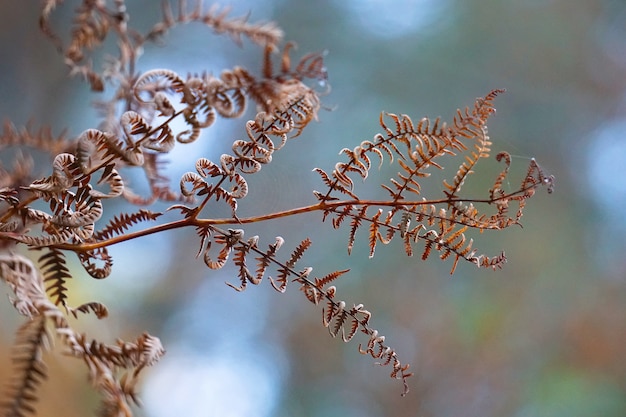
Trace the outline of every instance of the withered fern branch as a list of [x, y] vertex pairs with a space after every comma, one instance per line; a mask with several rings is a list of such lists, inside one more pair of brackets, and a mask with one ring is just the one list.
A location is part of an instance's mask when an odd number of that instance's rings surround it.
[[[0, 150], [18, 148], [13, 167], [0, 167], [0, 278], [11, 289], [13, 307], [27, 320], [17, 331], [14, 354], [15, 369], [1, 407], [6, 416], [34, 415], [39, 386], [47, 375], [44, 354], [52, 338], [59, 341], [67, 353], [84, 364], [92, 386], [101, 394], [100, 416], [132, 416], [140, 373], [157, 362], [165, 352], [158, 338], [145, 333], [132, 340], [106, 344], [74, 329], [69, 319], [92, 313], [98, 319], [108, 318], [108, 308], [96, 300], [73, 306], [69, 281], [79, 274], [66, 259], [73, 253], [88, 276], [101, 280], [113, 274], [113, 259], [108, 250], [113, 245], [183, 228], [194, 229], [198, 237], [198, 256], [211, 271], [233, 264], [237, 276], [225, 283], [238, 292], [265, 282], [282, 294], [293, 284], [321, 311], [322, 323], [332, 336], [347, 342], [360, 335], [358, 351], [390, 369], [390, 376], [403, 382], [402, 396], [409, 392], [409, 367], [372, 324], [372, 313], [363, 306], [337, 297], [337, 284], [349, 268], [339, 268], [316, 277], [311, 266], [302, 265], [313, 241], [305, 235], [285, 257], [280, 249], [287, 244], [282, 237], [246, 236], [248, 224], [317, 212], [333, 229], [348, 228], [346, 247], [349, 255], [362, 238], [372, 258], [379, 247], [398, 239], [406, 255], [420, 254], [423, 261], [434, 254], [451, 263], [451, 273], [462, 260], [481, 268], [501, 268], [506, 260], [503, 252], [491, 256], [478, 251], [469, 232], [502, 229], [519, 224], [527, 201], [543, 186], [551, 193], [555, 180], [533, 159], [516, 189], [508, 190], [511, 156], [503, 151], [494, 156], [504, 166], [482, 196], [467, 194], [464, 187], [484, 159], [491, 157], [492, 143], [487, 130], [487, 121], [495, 112], [494, 101], [504, 90], [494, 90], [458, 112], [450, 123], [382, 112], [379, 132], [354, 147], [340, 150], [341, 159], [331, 168], [314, 168], [322, 181], [308, 205], [271, 212], [240, 216], [241, 205], [258, 206], [249, 200], [250, 176], [259, 174], [295, 138], [304, 138], [307, 126], [318, 117], [322, 96], [329, 92], [323, 53], [309, 53], [292, 63], [293, 42], [282, 44], [283, 33], [273, 22], [251, 23], [248, 16], [230, 18], [228, 9], [205, 8], [201, 1], [162, 2], [162, 19], [144, 34], [132, 28], [124, 0], [81, 0], [67, 36], [57, 34], [51, 19], [62, 0], [45, 0], [41, 9], [40, 28], [62, 54], [71, 74], [83, 76], [93, 90], [111, 92], [108, 100], [96, 104], [103, 117], [100, 124], [75, 136], [65, 132], [55, 136], [50, 128], [17, 127], [7, 121], [0, 136]], [[206, 25], [215, 35], [225, 35], [239, 46], [247, 40], [260, 49], [258, 72], [235, 65], [216, 75], [207, 72], [182, 76], [164, 67], [139, 71], [140, 52], [147, 43], [161, 41], [174, 26], [193, 22]], [[230, 142], [230, 151], [214, 159], [199, 157], [178, 180], [167, 177], [164, 170], [165, 157], [175, 148], [196, 141], [221, 118], [242, 118], [249, 104], [255, 106], [255, 116], [243, 123], [244, 136]], [[422, 186], [431, 174], [457, 156], [464, 159], [455, 174], [443, 181], [439, 195], [424, 196]], [[106, 38], [115, 38], [119, 51], [100, 70], [91, 64]], [[142, 196], [129, 187], [127, 175], [135, 170], [145, 175], [149, 191]], [[30, 153], [34, 149], [50, 155], [49, 166], [38, 173]], [[390, 180], [378, 180], [378, 169], [388, 163], [398, 171]], [[383, 200], [362, 198], [372, 188], [383, 193]], [[215, 205], [227, 207], [229, 215], [215, 218]], [[25, 250], [38, 251], [37, 263], [25, 256]]]

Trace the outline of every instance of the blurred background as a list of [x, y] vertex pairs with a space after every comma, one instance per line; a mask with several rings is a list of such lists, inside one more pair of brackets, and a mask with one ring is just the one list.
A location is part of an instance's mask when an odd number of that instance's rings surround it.
[[[250, 21], [275, 21], [299, 47], [297, 54], [324, 50], [332, 92], [322, 99], [328, 110], [250, 181], [251, 195], [240, 203], [240, 213], [257, 214], [313, 203], [312, 190], [324, 187], [312, 168], [333, 169], [340, 148], [353, 147], [379, 132], [379, 111], [451, 120], [454, 113], [495, 88], [508, 89], [495, 103], [498, 111], [488, 124], [494, 153], [505, 150], [513, 154], [514, 171], [522, 175], [532, 156], [557, 180], [553, 195], [540, 191], [528, 204], [520, 228], [474, 236], [476, 247], [492, 255], [506, 250], [508, 264], [495, 272], [460, 263], [453, 277], [448, 274], [452, 263], [406, 257], [399, 241], [379, 248], [370, 260], [365, 242], [347, 256], [347, 228], [335, 230], [317, 214], [247, 227], [246, 236], [259, 235], [264, 246], [278, 235], [285, 237], [284, 257], [307, 235], [314, 243], [301, 265], [311, 265], [319, 277], [338, 269], [352, 269], [338, 281], [338, 296], [352, 303], [363, 303], [373, 314], [372, 323], [415, 373], [408, 396], [401, 398], [401, 383], [388, 378], [389, 368], [375, 366], [370, 358], [357, 354], [358, 340], [347, 344], [331, 338], [322, 326], [320, 310], [306, 301], [295, 285], [278, 295], [267, 282], [238, 294], [223, 283], [237, 281], [231, 268], [211, 272], [195, 256], [198, 240], [192, 230], [167, 233], [110, 249], [116, 263], [111, 278], [97, 282], [86, 276], [72, 256], [67, 256], [76, 273], [70, 303], [98, 300], [109, 306], [110, 317], [102, 323], [88, 317], [78, 323], [92, 336], [111, 343], [118, 337], [131, 341], [144, 330], [160, 337], [169, 353], [143, 376], [141, 416], [268, 416], [573, 417], [626, 415], [626, 186], [626, 2], [619, 0], [409, 0], [399, 1], [365, 0], [232, 1], [232, 16], [251, 14]], [[0, 7], [0, 116], [21, 126], [29, 120], [75, 136], [99, 122], [89, 103], [97, 98], [80, 79], [68, 79], [61, 58], [38, 31], [36, 2], [1, 2]], [[140, 70], [164, 67], [180, 72], [220, 71], [240, 64], [258, 72], [262, 52], [246, 40], [241, 48], [197, 24], [175, 28], [160, 46], [146, 47]], [[83, 365], [58, 355], [48, 355], [51, 377], [42, 387], [38, 415], [83, 416], [97, 407], [98, 399], [88, 385]], [[193, 145], [179, 146], [169, 159], [174, 186], [199, 156], [215, 159], [228, 150], [230, 141], [245, 135], [242, 120], [220, 121]], [[20, 319], [5, 298], [0, 305], [0, 384], [10, 379], [10, 348]], [[159, 1], [128, 1], [131, 22], [143, 31], [160, 18]], [[494, 161], [484, 162], [483, 173], [465, 189], [484, 197], [500, 167]], [[371, 187], [395, 174], [395, 168], [386, 166], [367, 181]], [[61, 23], [77, 2], [69, 1], [55, 18]], [[430, 178], [435, 198], [443, 174]], [[456, 170], [455, 164], [443, 172], [450, 178]], [[110, 207], [112, 215], [128, 208]], [[510, 188], [519, 185], [512, 175]]]

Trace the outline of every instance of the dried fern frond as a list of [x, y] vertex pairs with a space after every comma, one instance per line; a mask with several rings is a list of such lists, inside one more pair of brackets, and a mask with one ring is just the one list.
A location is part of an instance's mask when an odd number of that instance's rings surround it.
[[109, 276], [112, 270], [113, 264], [113, 259], [109, 254], [107, 248], [105, 247], [89, 251], [83, 251], [78, 253], [78, 258], [86, 272], [92, 277], [98, 279], [103, 279]]
[[44, 277], [44, 281], [47, 285], [46, 289], [53, 298], [56, 305], [60, 305], [67, 306], [67, 293], [68, 289], [65, 285], [67, 280], [72, 278], [70, 271], [66, 265], [65, 256], [59, 249], [52, 248], [38, 259], [42, 273]]
[[[532, 196], [537, 188], [545, 186], [551, 192], [554, 179], [543, 172], [533, 159], [519, 189], [507, 192], [502, 190], [502, 184], [507, 178], [511, 161], [508, 153], [500, 152], [495, 159], [505, 162], [505, 168], [496, 178], [487, 198], [460, 195], [462, 186], [480, 160], [489, 157], [492, 143], [487, 133], [487, 120], [495, 111], [492, 100], [504, 90], [494, 90], [484, 97], [476, 100], [473, 107], [457, 112], [452, 127], [441, 121], [424, 118], [415, 124], [408, 115], [386, 114], [386, 118], [381, 115], [380, 122], [383, 132], [375, 135], [373, 141], [364, 141], [353, 149], [344, 148], [340, 153], [347, 158], [347, 162], [338, 162], [330, 174], [319, 168], [314, 168], [327, 188], [326, 192], [313, 192], [324, 214], [324, 220], [331, 218], [333, 227], [337, 228], [348, 219], [350, 223], [347, 247], [350, 254], [355, 243], [357, 230], [364, 224], [368, 225], [369, 256], [373, 256], [378, 243], [389, 244], [397, 234], [402, 238], [405, 253], [411, 257], [415, 242], [423, 242], [422, 259], [427, 259], [434, 249], [442, 260], [453, 258], [452, 273], [456, 268], [458, 261], [462, 259], [480, 267], [499, 268], [506, 260], [504, 253], [494, 256], [479, 254], [465, 234], [470, 229], [499, 230], [519, 223], [526, 199]], [[386, 157], [400, 168], [397, 176], [391, 179], [391, 185], [381, 184], [390, 196], [387, 201], [360, 200], [352, 176], [358, 176], [364, 181], [368, 180], [372, 166], [372, 155], [382, 164]], [[442, 168], [439, 158], [464, 154], [464, 160], [450, 182], [444, 180], [442, 198], [422, 197], [421, 181], [430, 176], [429, 170]], [[509, 205], [515, 201], [518, 205], [514, 214], [509, 215]], [[487, 208], [495, 207], [496, 213], [488, 213]], [[410, 221], [415, 221], [415, 226], [409, 227]]]
[[[377, 332], [369, 326], [370, 313], [359, 304], [350, 309], [345, 309], [345, 301], [335, 301], [336, 287], [327, 285], [349, 271], [347, 270], [335, 271], [321, 278], [308, 279], [313, 268], [307, 267], [298, 272], [296, 265], [311, 244], [309, 239], [303, 240], [291, 254], [286, 262], [278, 260], [277, 252], [284, 245], [284, 239], [279, 237], [264, 251], [257, 246], [259, 238], [255, 236], [246, 240], [242, 229], [234, 229], [222, 230], [214, 226], [197, 227], [201, 242], [198, 255], [202, 254], [207, 266], [212, 269], [221, 269], [232, 259], [239, 272], [240, 286], [227, 282], [226, 284], [237, 291], [245, 290], [249, 282], [258, 286], [266, 275], [275, 291], [285, 292], [289, 279], [299, 283], [307, 299], [316, 305], [326, 300], [326, 305], [323, 309], [323, 325], [327, 327], [333, 336], [342, 335], [342, 339], [347, 342], [353, 338], [359, 329], [366, 334]], [[406, 372], [407, 367], [401, 364], [394, 353], [384, 354], [371, 355], [376, 358], [386, 357], [385, 364], [393, 364], [392, 376], [403, 379], [407, 391], [406, 378], [410, 377], [410, 373]], [[273, 264], [278, 274], [276, 280], [268, 274], [268, 270]], [[248, 265], [249, 257], [254, 257], [256, 269], [253, 273]], [[217, 256], [209, 255], [215, 244]], [[393, 352], [385, 344], [384, 352]], [[234, 257], [230, 256], [234, 251]], [[391, 357], [395, 358], [392, 362]]]
[[177, 0], [177, 14], [172, 10], [171, 1], [167, 0], [162, 3], [163, 20], [155, 25], [144, 37], [148, 40], [154, 40], [161, 37], [175, 25], [196, 22], [202, 23], [212, 28], [216, 34], [227, 34], [236, 44], [241, 45], [243, 36], [260, 46], [271, 45], [277, 45], [283, 37], [283, 31], [272, 22], [248, 23], [249, 16], [228, 18], [229, 8], [220, 8], [215, 4], [208, 10], [203, 10], [203, 0], [195, 0], [193, 8], [189, 9], [185, 0]]
[[47, 331], [45, 316], [40, 315], [24, 323], [17, 331], [17, 337], [13, 349], [13, 360], [14, 368], [6, 397], [10, 399], [0, 403], [0, 409], [6, 416], [24, 417], [35, 413], [34, 405], [38, 398], [37, 388], [47, 377], [47, 367], [43, 359], [43, 352], [50, 344], [50, 336]]
[[96, 240], [102, 240], [109, 239], [117, 235], [122, 235], [132, 226], [141, 222], [148, 221], [154, 221], [163, 214], [144, 209], [142, 209], [132, 214], [123, 213], [113, 218], [105, 227], [98, 231], [94, 232], [93, 238]]
[[275, 281], [272, 277], [269, 277], [270, 283], [275, 290], [282, 293], [286, 291], [286, 287], [288, 282], [288, 278], [296, 264], [302, 257], [304, 253], [310, 246], [312, 242], [308, 237], [300, 243], [292, 253], [289, 260], [285, 264], [285, 265], [278, 268], [278, 275]]
[[[324, 53], [310, 53], [292, 60], [295, 43], [288, 42], [280, 49], [283, 33], [273, 22], [252, 23], [248, 17], [230, 17], [230, 9], [213, 6], [205, 10], [202, 0], [162, 1], [163, 18], [144, 35], [131, 27], [125, 0], [79, 0], [65, 42], [52, 26], [52, 15], [62, 0], [44, 0], [41, 10], [40, 29], [56, 46], [73, 75], [82, 75], [95, 91], [109, 90], [105, 101], [99, 103], [101, 124], [74, 137], [52, 134], [50, 129], [17, 128], [7, 121], [0, 136], [0, 150], [15, 147], [14, 167], [0, 167], [0, 250], [0, 278], [12, 291], [11, 303], [28, 321], [17, 331], [14, 374], [4, 406], [9, 415], [32, 415], [38, 387], [47, 374], [42, 356], [52, 336], [59, 340], [68, 355], [85, 364], [90, 381], [102, 397], [101, 416], [132, 416], [132, 406], [139, 403], [137, 389], [140, 374], [166, 353], [158, 338], [144, 333], [132, 341], [103, 342], [76, 331], [71, 322], [89, 313], [102, 320], [109, 315], [105, 304], [89, 300], [75, 307], [70, 306], [70, 280], [75, 276], [66, 260], [67, 252], [74, 252], [85, 271], [96, 280], [111, 276], [114, 261], [108, 249], [115, 244], [181, 228], [194, 228], [199, 238], [197, 256], [213, 271], [231, 264], [236, 270], [236, 283], [225, 282], [238, 292], [265, 281], [281, 294], [294, 282], [307, 300], [321, 309], [322, 323], [332, 336], [348, 342], [362, 336], [358, 351], [391, 370], [389, 376], [403, 381], [403, 396], [408, 392], [409, 367], [372, 324], [372, 314], [364, 306], [338, 298], [338, 281], [349, 269], [337, 269], [316, 277], [311, 266], [301, 265], [313, 241], [305, 237], [289, 252], [280, 251], [287, 244], [281, 236], [262, 244], [264, 237], [245, 237], [247, 224], [320, 211], [335, 229], [348, 228], [347, 250], [350, 255], [361, 239], [370, 258], [395, 239], [408, 257], [416, 253], [424, 260], [434, 256], [452, 263], [451, 274], [461, 260], [482, 268], [500, 268], [507, 261], [503, 251], [492, 257], [479, 252], [470, 233], [499, 230], [519, 224], [527, 202], [541, 186], [552, 192], [555, 180], [532, 158], [518, 188], [509, 190], [511, 157], [504, 151], [494, 156], [502, 166], [484, 195], [470, 195], [465, 185], [484, 159], [491, 156], [492, 143], [486, 124], [495, 111], [494, 100], [504, 90], [494, 90], [457, 113], [449, 124], [438, 118], [413, 119], [406, 114], [380, 113], [380, 132], [354, 147], [340, 149], [341, 160], [330, 169], [315, 168], [323, 183], [322, 191], [314, 191], [315, 203], [282, 211], [241, 216], [243, 204], [258, 207], [247, 198], [254, 183], [249, 177], [276, 160], [277, 152], [318, 118], [322, 96], [329, 91]], [[161, 39], [174, 26], [194, 22], [206, 25], [213, 34], [225, 35], [240, 46], [246, 38], [262, 50], [257, 72], [232, 64], [217, 75], [205, 72], [182, 75], [168, 69], [141, 69], [138, 60], [146, 43]], [[217, 158], [196, 158], [195, 167], [181, 176], [175, 191], [164, 165], [173, 149], [200, 140], [203, 133], [221, 119], [241, 118], [249, 106], [256, 106], [256, 114], [244, 124], [246, 133], [230, 142], [228, 151]], [[463, 160], [454, 175], [443, 180], [438, 196], [427, 195], [431, 188], [422, 186], [434, 170], [442, 170], [452, 156]], [[51, 158], [47, 173], [35, 173], [35, 159], [24, 152], [29, 147], [45, 151]], [[162, 212], [145, 208], [109, 214], [111, 206], [120, 201], [136, 205], [171, 204]], [[128, 187], [127, 171], [145, 175], [148, 192], [141, 196]], [[118, 47], [99, 70], [91, 64], [107, 41]], [[377, 180], [374, 168], [387, 163], [398, 171], [390, 179]], [[15, 249], [42, 250], [37, 265]], [[364, 199], [364, 188], [373, 186], [382, 200]], [[230, 210], [229, 217], [215, 217], [220, 204]]]
[[[127, 408], [129, 398], [133, 402], [136, 397], [134, 389], [139, 373], [147, 366], [153, 365], [164, 354], [164, 350], [158, 338], [145, 333], [134, 342], [119, 341], [112, 346], [89, 340], [84, 334], [80, 334], [72, 329], [62, 311], [45, 296], [44, 279], [32, 262], [20, 255], [0, 255], [0, 278], [10, 286], [15, 295], [13, 302], [17, 310], [31, 319], [18, 330], [16, 365], [20, 370], [11, 382], [10, 393], [11, 400], [3, 406], [13, 413], [8, 415], [23, 415], [33, 412], [32, 404], [37, 398], [36, 389], [41, 379], [45, 378], [45, 367], [41, 358], [42, 350], [49, 346], [47, 324], [51, 325], [56, 335], [68, 350], [68, 354], [82, 360], [88, 366], [92, 383], [103, 395], [103, 401], [107, 404], [117, 404]], [[104, 318], [108, 314], [105, 306], [97, 302], [88, 302], [74, 309], [67, 308], [72, 314], [94, 312], [98, 318]], [[50, 267], [61, 264], [59, 255], [54, 254], [42, 257], [44, 264]], [[131, 379], [123, 375], [119, 375], [119, 368], [130, 372]]]
[[66, 152], [73, 146], [74, 140], [67, 136], [67, 131], [65, 130], [56, 135], [52, 134], [52, 129], [48, 126], [46, 126], [35, 129], [32, 122], [18, 129], [14, 124], [7, 120], [3, 124], [3, 129], [0, 135], [0, 150], [10, 147], [28, 147], [39, 151], [46, 152], [51, 156], [55, 156], [60, 153]]
[[325, 289], [324, 286], [347, 271], [336, 271], [320, 279], [316, 279], [314, 283], [304, 276], [295, 279], [302, 284], [302, 289], [309, 300], [316, 304], [325, 299], [326, 304], [322, 311], [322, 324], [328, 328], [331, 336], [335, 337], [340, 334], [345, 343], [351, 340], [360, 331], [369, 337], [365, 350], [360, 343], [358, 349], [361, 354], [368, 355], [381, 361], [376, 363], [383, 366], [392, 365], [391, 377], [402, 380], [404, 388], [402, 393], [404, 397], [409, 391], [408, 380], [413, 374], [408, 371], [409, 365], [401, 363], [394, 349], [385, 344], [385, 337], [379, 335], [378, 331], [370, 326], [371, 313], [361, 304], [356, 305], [348, 309], [345, 301], [335, 299], [336, 289], [333, 285]]
[[78, 313], [88, 314], [91, 313], [95, 314], [98, 319], [106, 318], [108, 315], [108, 311], [107, 307], [103, 304], [98, 302], [89, 302], [80, 305], [79, 307], [69, 309], [69, 310], [75, 318], [78, 318]]
[[100, 73], [94, 71], [88, 59], [89, 53], [101, 45], [109, 33], [112, 32], [129, 42], [130, 38], [126, 25], [128, 16], [125, 12], [125, 5], [123, 1], [114, 2], [114, 9], [109, 9], [106, 2], [84, 0], [76, 9], [74, 16], [70, 38], [68, 45], [63, 45], [61, 38], [52, 27], [50, 23], [50, 16], [56, 8], [63, 1], [51, 0], [46, 0], [42, 8], [39, 21], [41, 30], [52, 42], [60, 53], [63, 53], [71, 74], [80, 74], [88, 81], [93, 91], [104, 91], [104, 79]]

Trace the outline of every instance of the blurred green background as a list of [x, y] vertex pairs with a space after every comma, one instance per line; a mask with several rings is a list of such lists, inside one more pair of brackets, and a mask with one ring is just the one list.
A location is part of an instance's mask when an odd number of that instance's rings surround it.
[[[504, 249], [510, 262], [496, 272], [461, 263], [451, 278], [449, 262], [406, 257], [399, 242], [377, 248], [375, 259], [369, 259], [365, 241], [347, 256], [347, 228], [336, 231], [317, 214], [245, 228], [248, 236], [259, 234], [265, 245], [281, 234], [286, 240], [283, 257], [307, 235], [315, 242], [303, 261], [321, 276], [333, 270], [351, 268], [338, 282], [338, 295], [349, 302], [362, 303], [373, 313], [372, 322], [414, 372], [408, 397], [400, 398], [401, 384], [388, 378], [389, 368], [378, 367], [357, 352], [358, 341], [345, 344], [328, 336], [318, 308], [307, 303], [294, 285], [282, 296], [265, 283], [238, 294], [222, 283], [237, 280], [231, 269], [210, 272], [195, 256], [198, 240], [192, 231], [165, 234], [111, 249], [116, 262], [112, 277], [102, 281], [89, 280], [72, 259], [78, 275], [72, 284], [74, 305], [93, 299], [106, 303], [112, 314], [103, 324], [84, 320], [87, 332], [112, 343], [116, 337], [131, 339], [144, 330], [160, 337], [169, 354], [143, 378], [141, 416], [314, 416], [615, 417], [626, 416], [626, 222], [623, 212], [626, 202], [626, 2], [619, 0], [434, 0], [396, 1], [354, 0], [290, 1], [232, 1], [232, 16], [251, 13], [251, 21], [274, 20], [299, 47], [298, 54], [325, 50], [332, 93], [322, 99], [328, 110], [250, 181], [251, 194], [240, 203], [241, 213], [257, 214], [313, 203], [312, 189], [324, 189], [313, 168], [333, 169], [340, 148], [353, 147], [377, 133], [380, 110], [450, 120], [456, 111], [497, 87], [508, 91], [496, 100], [497, 113], [489, 124], [493, 152], [510, 151], [516, 172], [523, 173], [531, 156], [558, 179], [553, 195], [541, 191], [529, 202], [520, 228], [474, 236], [477, 247], [493, 255]], [[98, 124], [97, 114], [87, 105], [96, 98], [79, 79], [68, 79], [60, 57], [38, 31], [36, 2], [0, 2], [0, 116], [19, 125], [31, 120], [74, 135]], [[197, 24], [175, 28], [160, 47], [148, 47], [140, 64], [142, 70], [164, 67], [181, 72], [219, 71], [241, 64], [257, 72], [262, 51], [246, 41], [241, 49]], [[42, 388], [39, 415], [84, 415], [97, 406], [97, 397], [88, 389], [82, 364], [50, 355], [51, 378]], [[169, 169], [175, 185], [179, 174], [191, 170], [197, 157], [219, 158], [232, 140], [245, 135], [242, 121], [220, 121], [193, 146], [177, 147]], [[0, 383], [9, 380], [9, 351], [19, 320], [4, 296], [0, 308]], [[143, 30], [160, 18], [159, 1], [128, 1], [130, 20]], [[372, 186], [396, 173], [387, 166], [367, 181]], [[484, 196], [492, 183], [475, 181], [467, 187]], [[481, 178], [493, 178], [500, 168], [489, 161]], [[435, 193], [443, 176], [433, 176], [431, 184]], [[453, 164], [444, 174], [451, 177], [456, 169]], [[111, 215], [125, 207], [111, 207]]]

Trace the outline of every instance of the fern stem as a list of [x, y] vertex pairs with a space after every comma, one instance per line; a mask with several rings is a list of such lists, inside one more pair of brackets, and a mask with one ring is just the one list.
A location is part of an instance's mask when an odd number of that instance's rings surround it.
[[[114, 237], [97, 242], [89, 242], [76, 244], [68, 243], [61, 243], [48, 246], [63, 250], [69, 250], [77, 253], [91, 251], [160, 232], [187, 227], [204, 227], [216, 225], [241, 224], [247, 224], [287, 217], [316, 211], [331, 210], [346, 206], [405, 207], [412, 207], [424, 205], [453, 204], [459, 202], [467, 202], [488, 204], [522, 195], [532, 189], [537, 188], [537, 183], [511, 193], [492, 199], [481, 199], [445, 198], [420, 201], [351, 200], [341, 201], [323, 201], [312, 205], [260, 215], [240, 218], [236, 217], [212, 219], [199, 219], [194, 216], [158, 225], [134, 232]], [[18, 240], [19, 235], [9, 232], [0, 232], [0, 239]]]

